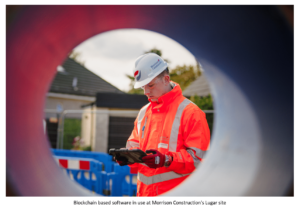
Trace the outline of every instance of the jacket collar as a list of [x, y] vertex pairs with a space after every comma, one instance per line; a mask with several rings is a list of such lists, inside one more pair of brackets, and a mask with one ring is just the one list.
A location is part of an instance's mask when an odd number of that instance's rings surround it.
[[165, 94], [158, 98], [158, 102], [152, 102], [150, 99], [148, 100], [151, 104], [153, 109], [164, 109], [171, 103], [175, 100], [175, 98], [181, 95], [182, 95], [182, 91], [179, 85], [179, 84], [176, 83], [172, 81], [170, 81], [173, 88], [171, 91]]

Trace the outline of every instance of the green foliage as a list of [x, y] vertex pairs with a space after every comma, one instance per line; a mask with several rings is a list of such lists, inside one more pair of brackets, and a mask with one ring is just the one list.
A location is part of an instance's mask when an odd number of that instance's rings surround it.
[[206, 113], [206, 117], [207, 121], [210, 131], [210, 135], [212, 135], [213, 131], [213, 127], [214, 117], [214, 113]]
[[162, 54], [161, 50], [154, 48], [150, 50], [145, 52], [144, 54], [149, 53], [154, 53], [160, 56], [161, 58]]
[[84, 147], [83, 146], [82, 151], [92, 151], [91, 148], [91, 146], [86, 146], [88, 147]]
[[[150, 50], [145, 52], [144, 54], [149, 53], [154, 53], [160, 56], [161, 58], [162, 56], [162, 51], [156, 48], [154, 48]], [[171, 62], [167, 59], [163, 58], [164, 61], [168, 63], [169, 63]]]
[[201, 97], [197, 95], [194, 95], [190, 97], [190, 100], [196, 104], [200, 109], [205, 110], [213, 110], [213, 102], [212, 97], [213, 96], [209, 95], [206, 97]]
[[176, 68], [171, 70], [170, 68], [170, 79], [175, 82], [179, 84], [182, 90], [183, 90], [187, 87], [201, 75], [201, 72], [199, 68], [191, 65], [185, 65], [181, 66], [176, 66]]
[[127, 74], [125, 75], [131, 80], [130, 85], [130, 90], [126, 93], [133, 94], [139, 94], [143, 95], [144, 93], [143, 89], [139, 88], [138, 89], [134, 89], [134, 85], [135, 81], [134, 82], [134, 77]]
[[63, 149], [65, 149], [69, 150], [73, 148], [73, 140], [76, 136], [80, 136], [81, 134], [81, 119], [67, 118], [64, 121], [64, 134], [63, 141], [64, 139], [63, 145]]
[[[212, 97], [213, 96], [209, 95], [206, 97], [201, 97], [197, 95], [194, 95], [190, 97], [190, 100], [196, 104], [201, 110], [214, 110]], [[210, 131], [211, 135], [213, 131], [213, 129], [214, 113], [206, 113], [206, 117], [207, 121]]]

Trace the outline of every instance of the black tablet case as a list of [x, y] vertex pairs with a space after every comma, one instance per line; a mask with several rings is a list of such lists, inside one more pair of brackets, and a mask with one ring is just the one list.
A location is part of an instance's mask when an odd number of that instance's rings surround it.
[[117, 149], [113, 148], [109, 150], [109, 155], [117, 156], [121, 156], [127, 158], [128, 162], [131, 163], [143, 163], [142, 158], [143, 157], [147, 155], [146, 153], [141, 150], [137, 149], [131, 149], [133, 150], [125, 149]]

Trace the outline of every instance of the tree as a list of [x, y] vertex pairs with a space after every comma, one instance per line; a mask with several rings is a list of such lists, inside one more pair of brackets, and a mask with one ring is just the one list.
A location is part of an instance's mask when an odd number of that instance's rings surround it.
[[190, 97], [190, 100], [196, 104], [200, 109], [205, 110], [211, 110], [215, 109], [213, 107], [213, 102], [212, 97], [209, 93], [209, 95], [205, 97], [201, 97], [197, 95], [194, 95]]
[[[209, 95], [205, 97], [201, 97], [197, 95], [194, 95], [189, 98], [192, 102], [193, 102], [202, 110], [214, 110], [213, 104], [213, 100], [211, 95]], [[215, 113], [206, 113], [206, 117], [207, 121], [210, 131], [211, 135], [213, 131], [214, 114]]]
[[177, 67], [171, 70], [170, 71], [170, 76], [171, 80], [179, 84], [182, 90], [183, 90], [187, 87], [194, 81], [197, 80], [195, 79], [201, 75], [201, 73], [200, 68], [198, 68], [192, 65], [184, 65], [182, 66], [175, 66]]
[[149, 53], [154, 53], [160, 56], [161, 57], [162, 57], [162, 53], [161, 50], [154, 48], [150, 50], [145, 52], [144, 54]]
[[139, 88], [138, 89], [134, 89], [135, 78], [134, 77], [127, 74], [126, 73], [126, 77], [130, 79], [131, 80], [129, 86], [130, 84], [130, 90], [126, 93], [133, 94], [142, 94], [144, 93], [143, 89]]
[[[149, 53], [154, 53], [160, 56], [161, 58], [162, 56], [162, 51], [156, 48], [154, 48], [150, 50], [145, 52], [144, 54]], [[165, 62], [170, 63], [170, 61], [168, 59], [162, 58]]]

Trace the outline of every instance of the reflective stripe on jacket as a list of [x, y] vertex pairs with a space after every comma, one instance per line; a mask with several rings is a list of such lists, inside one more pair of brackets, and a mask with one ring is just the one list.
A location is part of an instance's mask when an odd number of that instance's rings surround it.
[[155, 149], [164, 154], [171, 154], [174, 160], [168, 168], [164, 167], [154, 169], [150, 168], [145, 164], [137, 164], [131, 165], [131, 167], [138, 166], [137, 196], [154, 196], [159, 195], [173, 188], [179, 184], [190, 175], [201, 161], [205, 153], [208, 149], [210, 140], [210, 133], [205, 114], [200, 108], [183, 96], [180, 86], [176, 84], [172, 90], [158, 99], [158, 103], [154, 102], [150, 102], [141, 109], [134, 123], [134, 129], [126, 144], [127, 148], [136, 147], [144, 151], [151, 149]]

